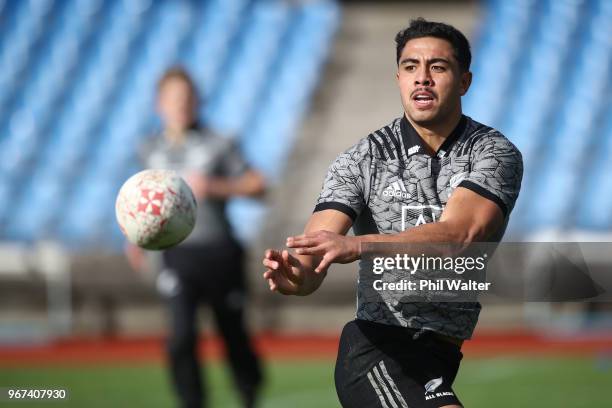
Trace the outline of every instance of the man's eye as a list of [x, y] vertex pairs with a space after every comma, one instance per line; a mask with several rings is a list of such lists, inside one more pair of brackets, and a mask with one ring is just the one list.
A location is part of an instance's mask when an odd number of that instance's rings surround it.
[[407, 71], [414, 71], [416, 68], [416, 66], [412, 65], [408, 65], [410, 66], [406, 66], [405, 69]]
[[442, 66], [432, 66], [432, 70], [436, 72], [442, 72], [446, 69]]

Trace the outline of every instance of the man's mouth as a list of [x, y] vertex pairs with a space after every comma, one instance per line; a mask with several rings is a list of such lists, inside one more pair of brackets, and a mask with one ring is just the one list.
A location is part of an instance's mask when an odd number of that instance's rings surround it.
[[434, 102], [435, 96], [432, 92], [424, 91], [417, 91], [412, 94], [412, 99], [417, 107], [422, 108], [428, 108], [432, 107]]

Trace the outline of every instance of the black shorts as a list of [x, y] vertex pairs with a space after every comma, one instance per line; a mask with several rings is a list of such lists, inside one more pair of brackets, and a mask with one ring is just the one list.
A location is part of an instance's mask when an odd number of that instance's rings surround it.
[[392, 408], [435, 408], [451, 404], [461, 405], [452, 388], [462, 357], [459, 346], [439, 338], [430, 333], [423, 333], [417, 339], [413, 338], [415, 331], [400, 327], [386, 325], [359, 320], [355, 320], [346, 324], [342, 332], [335, 372], [336, 388], [341, 405], [345, 408], [369, 408], [373, 407]]
[[243, 260], [244, 256], [243, 248], [232, 240], [214, 245], [182, 245], [162, 251], [163, 268], [171, 270], [184, 281], [197, 285], [203, 284], [214, 294], [218, 291], [244, 284]]

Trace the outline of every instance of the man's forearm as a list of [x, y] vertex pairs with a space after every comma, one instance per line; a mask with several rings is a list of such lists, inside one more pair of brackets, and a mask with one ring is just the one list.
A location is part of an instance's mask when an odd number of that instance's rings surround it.
[[206, 194], [208, 197], [215, 198], [223, 199], [231, 197], [240, 195], [238, 185], [234, 180], [226, 178], [209, 178], [207, 188]]
[[208, 196], [216, 198], [227, 198], [237, 196], [256, 196], [262, 194], [265, 188], [263, 179], [261, 176], [254, 174], [246, 174], [246, 175], [236, 178], [213, 177], [208, 179], [207, 194]]
[[467, 243], [477, 241], [481, 238], [484, 238], [484, 231], [480, 231], [476, 228], [470, 228], [454, 225], [448, 222], [440, 222], [424, 224], [396, 234], [372, 234], [359, 236], [360, 242], [383, 242], [406, 243]]
[[296, 294], [298, 296], [306, 296], [311, 294], [317, 290], [321, 285], [327, 274], [327, 271], [322, 272], [317, 274], [313, 269], [312, 272], [307, 274], [304, 280], [299, 286], [298, 291]]
[[[469, 227], [459, 225], [444, 221], [434, 223], [424, 224], [396, 234], [375, 234], [363, 235], [358, 237], [360, 244], [360, 257], [365, 244], [373, 243], [424, 244], [422, 245], [436, 244], [456, 244], [455, 246], [442, 248], [438, 248], [440, 252], [452, 249], [458, 253], [472, 242], [486, 241], [491, 233], [483, 228], [478, 228], [473, 226]], [[435, 251], [436, 247], [430, 247], [430, 249]], [[424, 248], [419, 247], [419, 251]]]
[[327, 270], [319, 273], [315, 272], [316, 267], [320, 261], [320, 258], [316, 258], [308, 256], [302, 256], [296, 255], [301, 264], [302, 280], [298, 285], [298, 293], [295, 295], [302, 296], [306, 296], [316, 291], [321, 285], [327, 274]]

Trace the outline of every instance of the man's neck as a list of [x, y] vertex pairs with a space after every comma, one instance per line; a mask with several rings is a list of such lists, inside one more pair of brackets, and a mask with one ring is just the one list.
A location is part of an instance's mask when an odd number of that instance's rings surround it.
[[458, 124], [462, 116], [461, 110], [451, 116], [450, 119], [431, 125], [420, 125], [414, 122], [406, 115], [407, 120], [410, 122], [416, 131], [430, 150], [430, 153], [436, 153], [440, 147]]
[[182, 127], [171, 127], [167, 126], [164, 130], [163, 134], [164, 134], [167, 139], [174, 144], [179, 144], [183, 143], [186, 137], [187, 131], [189, 129]]

